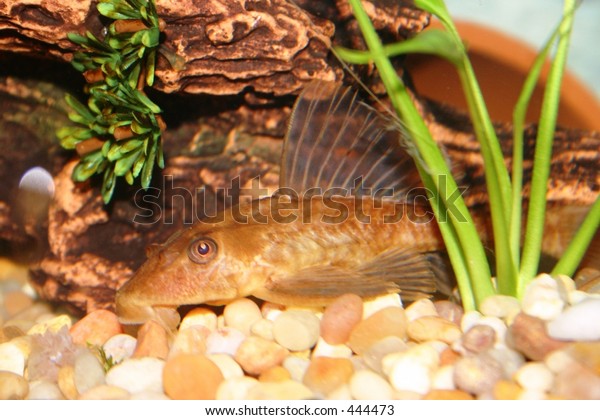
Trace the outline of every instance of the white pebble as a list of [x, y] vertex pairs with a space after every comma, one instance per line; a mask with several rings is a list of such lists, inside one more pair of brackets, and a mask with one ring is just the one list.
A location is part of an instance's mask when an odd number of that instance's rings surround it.
[[292, 351], [303, 351], [312, 348], [316, 343], [319, 337], [320, 327], [320, 321], [314, 313], [304, 310], [287, 310], [277, 317], [273, 323], [273, 335], [277, 343], [286, 348]]
[[286, 357], [281, 365], [290, 373], [291, 379], [301, 382], [308, 367], [311, 362], [307, 359], [291, 355]]
[[241, 400], [245, 399], [250, 389], [257, 385], [258, 381], [254, 377], [243, 376], [241, 377], [237, 377], [224, 380], [219, 386], [216, 393], [216, 400]]
[[21, 348], [13, 342], [11, 341], [0, 344], [0, 371], [5, 371], [12, 372], [18, 375], [22, 376], [24, 372], [26, 356]]
[[263, 318], [268, 320], [273, 321], [283, 312], [284, 307], [281, 305], [269, 302], [265, 302], [261, 307], [261, 313]]
[[183, 330], [187, 328], [198, 326], [202, 326], [207, 328], [212, 331], [217, 330], [217, 315], [210, 309], [200, 307], [202, 308], [195, 308], [188, 312], [182, 320], [179, 327], [179, 331]]
[[408, 306], [405, 310], [405, 312], [408, 322], [412, 322], [414, 320], [424, 316], [439, 316], [436, 308], [433, 302], [429, 299], [419, 299]]
[[524, 356], [520, 353], [505, 346], [498, 345], [494, 348], [488, 349], [485, 353], [487, 354], [497, 361], [501, 365], [503, 370], [506, 377], [510, 378], [525, 362]]
[[364, 300], [363, 311], [363, 319], [366, 319], [375, 313], [382, 309], [389, 307], [403, 307], [401, 298], [398, 293], [384, 295], [370, 300]]
[[521, 309], [521, 305], [518, 299], [512, 296], [500, 295], [492, 295], [485, 299], [480, 306], [481, 313], [486, 316], [501, 318], [513, 318]]
[[550, 390], [553, 384], [554, 376], [552, 372], [544, 363], [538, 362], [529, 362], [520, 367], [514, 375], [515, 381], [523, 388], [527, 390], [533, 390], [542, 392], [546, 392]]
[[562, 282], [557, 280], [546, 274], [542, 274], [531, 281], [526, 288], [522, 301], [522, 311], [527, 314], [545, 320], [551, 320], [561, 313], [568, 298], [568, 294]]
[[27, 400], [61, 400], [65, 399], [57, 384], [46, 380], [37, 380], [29, 383], [29, 392], [27, 396]]
[[250, 335], [251, 328], [254, 323], [262, 319], [262, 315], [259, 306], [253, 301], [246, 298], [241, 298], [230, 303], [225, 307], [223, 315], [224, 315], [225, 325], [237, 329], [246, 335]]
[[237, 362], [233, 358], [233, 357], [227, 354], [212, 354], [206, 356], [214, 363], [215, 363], [220, 370], [224, 378], [227, 379], [244, 376], [243, 370]]
[[107, 357], [110, 357], [114, 363], [119, 363], [125, 359], [129, 358], [132, 356], [137, 344], [137, 340], [129, 334], [118, 334], [109, 338], [102, 347]]
[[106, 375], [106, 384], [113, 385], [122, 388], [133, 394], [148, 390], [148, 391], [163, 392], [162, 373], [165, 362], [159, 359], [150, 357], [144, 357], [140, 358], [134, 358], [128, 359], [110, 369]]
[[104, 384], [105, 380], [104, 379], [105, 375], [104, 370], [97, 357], [88, 350], [86, 349], [82, 349], [78, 353], [75, 359], [74, 366], [74, 377], [75, 385], [79, 394], [82, 394], [93, 387]]
[[241, 343], [246, 339], [246, 335], [235, 329], [227, 327], [224, 327], [211, 332], [206, 340], [206, 354], [215, 354], [222, 353], [234, 356]]
[[435, 349], [425, 344], [420, 344], [409, 348], [408, 350], [400, 353], [395, 353], [385, 356], [382, 361], [382, 366], [383, 370], [388, 376], [390, 382], [394, 389], [401, 391], [410, 391], [422, 394], [427, 393], [431, 388], [431, 377], [433, 372], [439, 364], [439, 355]]
[[327, 399], [330, 400], [350, 400], [353, 398], [349, 384], [345, 383], [338, 387], [327, 395]]
[[431, 383], [431, 389], [452, 390], [456, 388], [454, 381], [454, 365], [446, 365], [439, 368], [433, 373]]
[[496, 334], [496, 338], [495, 343], [504, 343], [505, 341], [507, 330], [507, 326], [500, 318], [488, 316], [482, 316], [474, 325], [486, 325], [494, 329]]
[[353, 352], [348, 346], [344, 344], [334, 345], [328, 343], [320, 336], [313, 350], [311, 356], [312, 358], [324, 356], [324, 357], [343, 358], [350, 358]]
[[534, 389], [523, 389], [519, 394], [518, 399], [521, 400], [534, 400], [538, 401], [547, 399], [547, 394], [544, 392], [540, 390]]
[[461, 320], [461, 326], [460, 324], [461, 329], [464, 333], [471, 329], [472, 327], [476, 325], [478, 320], [482, 318], [482, 314], [476, 311], [468, 311], [470, 312], [465, 312]]
[[382, 400], [391, 399], [393, 394], [392, 388], [386, 380], [374, 372], [369, 370], [361, 370], [354, 373], [350, 379], [349, 385], [351, 394], [354, 399], [361, 400]]
[[251, 329], [251, 334], [265, 339], [270, 341], [274, 341], [273, 332], [273, 321], [263, 318], [252, 324]]
[[554, 319], [547, 324], [547, 330], [549, 335], [553, 338], [560, 340], [583, 341], [593, 341], [600, 340], [600, 300], [596, 299], [588, 299], [568, 308]]

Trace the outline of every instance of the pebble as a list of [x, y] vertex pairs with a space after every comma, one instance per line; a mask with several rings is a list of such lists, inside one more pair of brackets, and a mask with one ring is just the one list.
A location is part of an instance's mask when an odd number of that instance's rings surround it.
[[511, 320], [521, 311], [521, 304], [517, 298], [511, 296], [501, 295], [492, 295], [485, 299], [480, 306], [481, 313], [486, 316]]
[[470, 352], [475, 353], [479, 353], [492, 347], [496, 340], [496, 333], [494, 329], [488, 325], [476, 325], [471, 328], [462, 336], [461, 343], [464, 348]]
[[51, 317], [47, 319], [42, 322], [37, 323], [33, 326], [27, 331], [27, 335], [43, 334], [47, 331], [54, 333], [58, 332], [62, 327], [70, 328], [72, 324], [72, 321], [70, 317], [66, 315], [58, 315], [60, 316]]
[[474, 400], [473, 396], [463, 391], [459, 390], [447, 390], [435, 389], [428, 392], [423, 398], [423, 400]]
[[225, 325], [236, 329], [248, 336], [251, 332], [251, 328], [254, 323], [262, 319], [262, 314], [257, 304], [251, 300], [246, 298], [242, 298], [233, 301], [227, 305], [226, 305], [223, 313], [225, 322]]
[[273, 366], [260, 374], [258, 380], [262, 382], [275, 382], [286, 381], [292, 379], [290, 374], [288, 370], [281, 366]]
[[239, 364], [233, 359], [233, 357], [227, 354], [212, 354], [207, 356], [209, 360], [213, 362], [220, 370], [222, 374], [224, 379], [229, 379], [235, 377], [240, 377], [244, 375], [243, 371]]
[[119, 387], [109, 385], [101, 384], [88, 390], [80, 395], [79, 398], [81, 400], [127, 400], [131, 398], [130, 393], [124, 389]]
[[463, 314], [464, 316], [464, 311], [462, 307], [453, 302], [446, 300], [439, 301], [435, 301], [434, 305], [439, 316], [458, 325], [460, 325]]
[[[171, 357], [181, 353], [190, 354], [203, 354], [207, 353], [207, 341], [212, 332], [209, 329], [201, 325], [194, 325], [179, 331], [176, 336], [171, 346], [169, 356]], [[219, 347], [217, 344], [222, 342], [213, 337], [213, 349], [215, 354], [219, 353]], [[239, 343], [234, 346], [228, 347], [225, 348], [230, 348], [229, 352], [234, 351]], [[244, 337], [240, 334], [240, 338]]]
[[454, 382], [454, 365], [444, 365], [446, 366], [441, 366], [433, 373], [431, 383], [431, 388], [439, 390], [452, 390], [456, 388]]
[[546, 331], [546, 326], [543, 320], [521, 313], [515, 317], [513, 324], [509, 328], [510, 337], [506, 338], [510, 339], [509, 344], [516, 350], [520, 352], [533, 361], [542, 361], [546, 355], [553, 351], [564, 347], [567, 343], [551, 338]]
[[409, 338], [417, 342], [421, 342], [433, 340], [438, 340], [450, 344], [459, 339], [462, 334], [460, 328], [455, 324], [438, 316], [422, 316], [409, 323], [408, 326], [407, 333]]
[[267, 319], [261, 318], [261, 319], [252, 324], [251, 330], [251, 334], [268, 340], [273, 341], [274, 340], [273, 331], [273, 321]]
[[14, 338], [19, 337], [25, 334], [21, 329], [15, 326], [5, 326], [0, 329], [0, 344], [7, 342], [13, 339]]
[[521, 394], [523, 390], [519, 385], [514, 382], [504, 379], [503, 379], [495, 383], [492, 392], [492, 397], [497, 400], [515, 400], [519, 399]]
[[600, 376], [589, 370], [577, 364], [573, 364], [567, 369], [557, 373], [555, 377], [554, 386], [552, 390], [555, 394], [567, 399], [578, 400], [596, 400], [600, 399]]
[[37, 380], [29, 382], [29, 391], [27, 397], [28, 400], [62, 400], [65, 398], [59, 388], [57, 383], [46, 380]]
[[280, 365], [288, 354], [287, 350], [279, 344], [257, 337], [252, 336], [245, 339], [241, 344], [237, 350], [234, 357], [235, 361], [241, 366], [244, 371], [252, 375], [257, 375], [274, 366]]
[[91, 345], [102, 346], [110, 337], [123, 332], [122, 327], [118, 320], [117, 316], [112, 312], [104, 309], [100, 309], [89, 313], [71, 327], [70, 332], [74, 343], [84, 346]]
[[74, 367], [71, 365], [66, 365], [61, 367], [58, 371], [58, 375], [57, 382], [59, 388], [61, 392], [67, 399], [72, 400], [78, 399], [79, 395], [77, 388], [75, 384], [75, 376]]
[[188, 354], [180, 354], [169, 359], [164, 366], [163, 377], [164, 392], [168, 397], [178, 400], [200, 400], [215, 399], [219, 385], [224, 379], [223, 375], [218, 366], [205, 356]]
[[485, 325], [490, 327], [494, 329], [495, 333], [495, 340], [496, 344], [500, 344], [505, 342], [508, 328], [505, 322], [503, 322], [500, 318], [488, 316], [481, 316], [475, 323], [475, 325]]
[[420, 394], [424, 394], [428, 392], [431, 386], [432, 374], [439, 365], [439, 355], [436, 350], [426, 344], [416, 345], [401, 353], [393, 353], [386, 356], [382, 362], [383, 371], [386, 373], [393, 388], [399, 391], [411, 391]]
[[344, 294], [334, 300], [331, 304], [327, 306], [323, 314], [320, 325], [321, 335], [326, 342], [333, 345], [344, 344], [348, 341], [352, 330], [362, 319], [363, 315], [363, 303], [361, 298], [354, 294]]
[[240, 400], [247, 399], [247, 396], [250, 389], [258, 384], [257, 379], [247, 376], [240, 377], [232, 378], [223, 381], [219, 386], [217, 390], [216, 397], [217, 400]]
[[8, 291], [4, 293], [4, 310], [7, 318], [11, 318], [17, 316], [21, 312], [27, 309], [33, 305], [33, 299], [28, 295], [21, 290], [14, 290], [12, 291]]
[[123, 360], [132, 356], [137, 344], [137, 340], [133, 337], [127, 334], [117, 334], [107, 340], [102, 347], [107, 358], [109, 358], [115, 363], [119, 363]]
[[405, 312], [408, 322], [411, 322], [421, 317], [428, 316], [439, 316], [436, 308], [433, 302], [429, 299], [419, 299], [408, 306], [405, 310]]
[[313, 399], [314, 396], [311, 390], [303, 384], [292, 380], [277, 382], [257, 382], [257, 384], [249, 389], [246, 396], [247, 399], [256, 400], [294, 400]]
[[361, 355], [370, 347], [378, 341], [387, 337], [394, 336], [404, 340], [406, 338], [407, 322], [405, 312], [401, 307], [389, 307], [382, 309], [360, 322], [352, 331], [348, 344], [349, 346], [356, 354]]
[[340, 344], [334, 345], [330, 344], [321, 337], [319, 337], [317, 343], [313, 349], [311, 356], [313, 358], [322, 356], [326, 357], [330, 357], [349, 358], [352, 356], [352, 350], [348, 346], [344, 344]]
[[543, 320], [550, 320], [555, 318], [562, 310], [568, 300], [568, 295], [562, 282], [546, 274], [542, 274], [531, 281], [527, 286], [521, 302], [522, 311], [528, 315], [536, 317]]
[[282, 305], [269, 302], [265, 302], [261, 307], [261, 313], [263, 318], [268, 320], [273, 321], [284, 311], [285, 307]]
[[383, 377], [372, 371], [368, 370], [360, 370], [355, 372], [350, 379], [349, 386], [351, 395], [354, 399], [361, 400], [384, 400], [391, 399], [393, 395], [393, 390], [390, 384]]
[[22, 348], [15, 343], [14, 340], [0, 344], [0, 371], [5, 371], [14, 373], [18, 375], [23, 375], [25, 366], [26, 356]]
[[107, 373], [105, 379], [107, 384], [123, 388], [132, 394], [138, 393], [146, 390], [158, 392], [163, 392], [162, 374], [165, 363], [162, 359], [148, 357], [136, 358], [127, 359], [112, 367]]
[[600, 376], [600, 342], [577, 342], [579, 343], [574, 343], [564, 348], [565, 353], [574, 360], [580, 363], [581, 365], [586, 367]]
[[563, 312], [559, 314], [547, 324], [548, 335], [553, 338], [558, 340], [581, 341], [596, 341], [600, 340], [600, 299], [586, 299], [568, 308]]
[[290, 373], [291, 379], [296, 381], [301, 382], [308, 367], [310, 363], [309, 359], [302, 358], [294, 355], [290, 355], [285, 358], [282, 364], [283, 367]]
[[164, 327], [155, 321], [151, 320], [143, 324], [138, 330], [136, 347], [133, 354], [133, 357], [152, 357], [161, 359], [165, 359], [169, 353], [169, 349], [167, 332]]
[[302, 351], [312, 348], [316, 343], [319, 337], [320, 325], [320, 321], [313, 312], [304, 310], [290, 310], [284, 312], [275, 319], [273, 323], [273, 335], [276, 342], [287, 349], [293, 351]]
[[198, 307], [191, 310], [184, 316], [179, 327], [179, 331], [181, 331], [191, 327], [201, 326], [207, 328], [208, 330], [213, 331], [217, 329], [217, 315], [211, 310], [207, 308], [202, 307]]
[[523, 388], [527, 390], [534, 390], [543, 392], [547, 392], [552, 388], [554, 377], [552, 372], [544, 363], [538, 362], [529, 362], [520, 367], [514, 375], [514, 380]]
[[82, 394], [92, 388], [96, 386], [104, 384], [105, 380], [105, 374], [104, 369], [97, 357], [88, 349], [80, 349], [76, 356], [74, 364], [74, 383], [78, 394]]
[[454, 365], [454, 382], [457, 388], [474, 395], [483, 394], [493, 390], [495, 383], [504, 378], [504, 370], [498, 361], [486, 353], [465, 357], [457, 361]]
[[211, 332], [206, 339], [206, 354], [213, 354], [221, 353], [235, 355], [241, 343], [246, 339], [246, 335], [235, 329], [228, 327], [223, 327]]
[[22, 376], [12, 372], [6, 371], [0, 371], [0, 400], [20, 400], [25, 399], [29, 391], [29, 384]]
[[303, 383], [317, 395], [326, 396], [340, 386], [347, 382], [352, 375], [354, 370], [352, 362], [348, 359], [344, 358], [316, 357], [311, 362], [303, 377]]
[[403, 308], [402, 301], [400, 295], [396, 293], [384, 295], [372, 299], [368, 299], [363, 302], [363, 319], [369, 318], [369, 317], [383, 309], [388, 308]]
[[502, 367], [504, 371], [505, 377], [509, 378], [513, 376], [516, 371], [525, 363], [525, 359], [522, 354], [507, 347], [500, 346], [488, 350], [484, 353], [495, 359]]
[[390, 336], [378, 341], [366, 350], [362, 356], [362, 359], [369, 368], [378, 373], [383, 373], [382, 362], [383, 358], [389, 354], [402, 352], [408, 349], [408, 347], [404, 340], [394, 336]]

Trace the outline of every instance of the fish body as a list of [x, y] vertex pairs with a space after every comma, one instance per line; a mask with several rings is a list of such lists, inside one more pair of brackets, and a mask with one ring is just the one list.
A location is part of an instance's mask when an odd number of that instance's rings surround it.
[[[154, 246], [137, 273], [116, 292], [116, 311], [122, 323], [142, 323], [150, 319], [165, 319], [172, 316], [178, 306], [200, 304], [222, 304], [237, 298], [252, 295], [264, 300], [288, 305], [322, 306], [343, 293], [354, 293], [367, 298], [394, 292], [409, 300], [432, 295], [438, 289], [448, 293], [450, 280], [438, 251], [445, 247], [430, 208], [408, 145], [403, 142], [402, 131], [369, 107], [356, 100], [355, 94], [335, 83], [316, 82], [308, 85], [296, 102], [283, 146], [279, 191], [272, 196], [238, 204], [211, 218], [176, 233], [165, 244]], [[560, 226], [565, 225], [564, 210], [554, 216], [551, 207], [548, 212], [546, 249], [550, 254], [559, 255], [570, 236]], [[490, 219], [481, 213], [473, 216], [483, 241], [489, 242], [491, 235]], [[569, 225], [577, 225], [585, 213], [585, 208], [575, 207], [569, 217]]]

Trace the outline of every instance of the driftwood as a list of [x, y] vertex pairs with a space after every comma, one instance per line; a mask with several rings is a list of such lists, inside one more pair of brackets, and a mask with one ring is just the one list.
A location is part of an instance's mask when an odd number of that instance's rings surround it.
[[[259, 174], [266, 188], [277, 186], [281, 143], [295, 94], [310, 78], [339, 79], [343, 76], [341, 65], [328, 53], [330, 45], [363, 46], [346, 1], [287, 1], [235, 1], [217, 0], [157, 1], [159, 13], [168, 23], [164, 42], [166, 54], [159, 58], [155, 90], [149, 93], [165, 111], [163, 115], [168, 127], [164, 135], [166, 168], [154, 174], [152, 188], [146, 191], [120, 184], [111, 205], [103, 206], [99, 191], [99, 179], [76, 185], [70, 179], [74, 156], [60, 149], [53, 131], [67, 123], [64, 92], [80, 92], [84, 80], [67, 63], [76, 47], [66, 39], [67, 32], [103, 31], [94, 6], [88, 1], [35, 0], [0, 3], [0, 51], [0, 69], [0, 175], [4, 181], [0, 186], [0, 252], [17, 257], [38, 243], [46, 244], [44, 253], [32, 261], [32, 279], [36, 290], [47, 300], [66, 303], [81, 311], [113, 306], [115, 288], [127, 280], [144, 259], [147, 245], [164, 241], [180, 227], [198, 220], [204, 211], [230, 205], [230, 200], [221, 193], [237, 179], [243, 187]], [[445, 146], [448, 156], [470, 185], [468, 199], [474, 205], [485, 201], [478, 147], [467, 119], [453, 111], [419, 99], [419, 104], [436, 139]], [[586, 153], [597, 156], [600, 145], [599, 134], [562, 130], [557, 133], [562, 148], [553, 168], [566, 175], [557, 181], [576, 186], [578, 180], [589, 180], [578, 190], [563, 188], [558, 201], [579, 193], [582, 203], [590, 202], [600, 190], [597, 165], [583, 165], [574, 170], [564, 170], [571, 160], [585, 160]], [[56, 193], [46, 224], [28, 230], [19, 224], [15, 200], [20, 175], [35, 164], [46, 167], [55, 177]], [[374, 2], [368, 9], [383, 39], [399, 39], [424, 29], [430, 17], [408, 6], [409, 1]], [[497, 128], [508, 152], [510, 148], [511, 127], [503, 123]], [[174, 54], [186, 64], [175, 69], [166, 59], [168, 54]], [[528, 129], [527, 138], [533, 142], [535, 127]], [[372, 68], [363, 74], [372, 83]]]

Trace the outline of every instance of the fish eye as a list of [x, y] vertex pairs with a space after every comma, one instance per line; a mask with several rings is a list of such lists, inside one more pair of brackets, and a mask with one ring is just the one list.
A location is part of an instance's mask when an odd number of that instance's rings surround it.
[[199, 238], [190, 243], [188, 250], [188, 257], [194, 262], [200, 264], [204, 264], [212, 260], [216, 256], [217, 252], [217, 245], [213, 240], [209, 238], [203, 237], [204, 238]]

